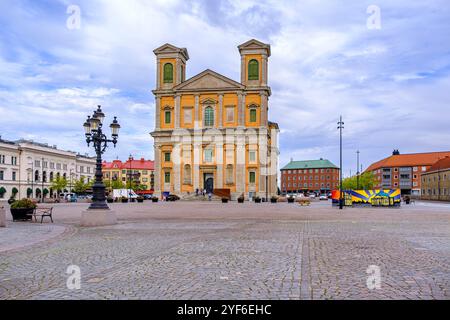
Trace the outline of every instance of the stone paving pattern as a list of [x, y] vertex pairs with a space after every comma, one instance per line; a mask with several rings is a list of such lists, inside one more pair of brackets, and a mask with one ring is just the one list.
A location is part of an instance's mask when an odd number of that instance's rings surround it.
[[[362, 209], [348, 208], [342, 211], [330, 207], [329, 203], [315, 203], [310, 207], [301, 207], [295, 204], [213, 203], [148, 203], [114, 204], [113, 209], [118, 213], [119, 224], [111, 227], [83, 228], [78, 226], [80, 213], [86, 204], [62, 204], [54, 206], [55, 226], [66, 227], [66, 232], [18, 249], [0, 252], [0, 299], [443, 299], [450, 300], [450, 208], [446, 206], [411, 206], [398, 209]], [[81, 267], [81, 290], [69, 290], [66, 286], [68, 275], [64, 272], [72, 263]], [[381, 289], [369, 290], [366, 285], [368, 265], [378, 265], [381, 269]], [[0, 233], [0, 242], [8, 242], [2, 229]], [[28, 227], [31, 233], [38, 230]]]

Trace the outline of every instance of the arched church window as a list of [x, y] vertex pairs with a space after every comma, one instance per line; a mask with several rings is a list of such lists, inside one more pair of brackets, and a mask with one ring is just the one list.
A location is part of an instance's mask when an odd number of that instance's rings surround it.
[[258, 80], [259, 78], [259, 63], [257, 60], [253, 59], [249, 61], [248, 66], [248, 80]]
[[204, 125], [208, 127], [210, 127], [214, 126], [214, 110], [213, 108], [208, 106], [208, 107], [205, 108], [204, 115]]
[[163, 82], [166, 83], [172, 83], [173, 81], [173, 65], [170, 63], [165, 63], [163, 69]]

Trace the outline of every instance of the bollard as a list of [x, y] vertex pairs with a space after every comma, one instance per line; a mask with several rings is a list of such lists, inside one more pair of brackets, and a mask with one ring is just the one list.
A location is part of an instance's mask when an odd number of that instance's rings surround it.
[[0, 227], [6, 227], [6, 211], [4, 207], [0, 205]]

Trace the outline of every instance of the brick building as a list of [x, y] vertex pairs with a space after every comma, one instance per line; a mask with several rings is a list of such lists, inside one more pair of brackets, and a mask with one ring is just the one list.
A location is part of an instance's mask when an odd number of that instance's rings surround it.
[[383, 188], [387, 189], [392, 188], [400, 188], [402, 194], [409, 194], [417, 196], [421, 195], [421, 175], [428, 171], [435, 162], [450, 155], [450, 151], [446, 152], [415, 153], [411, 154], [401, 154], [395, 149], [392, 155], [370, 165], [366, 170], [373, 172], [378, 182], [375, 188]]
[[421, 198], [427, 200], [441, 200], [450, 201], [450, 157], [446, 157], [439, 160], [431, 166], [427, 172], [422, 174], [421, 183]]
[[145, 185], [147, 190], [149, 191], [154, 189], [154, 161], [150, 160], [146, 160], [142, 158], [138, 160], [132, 158], [124, 162], [120, 160], [113, 160], [112, 162], [108, 162], [104, 161], [102, 167], [103, 167], [104, 179], [106, 181], [111, 181], [118, 180], [122, 181], [125, 185], [130, 180], [130, 176], [133, 181], [140, 185]]
[[313, 192], [323, 194], [339, 187], [339, 168], [328, 160], [322, 158], [318, 160], [296, 161], [291, 161], [281, 169], [281, 190], [282, 194], [303, 193], [309, 193]]

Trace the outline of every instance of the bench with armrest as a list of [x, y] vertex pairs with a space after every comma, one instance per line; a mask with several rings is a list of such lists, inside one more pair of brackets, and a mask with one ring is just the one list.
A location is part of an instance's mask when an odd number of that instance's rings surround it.
[[37, 217], [41, 217], [41, 223], [43, 223], [44, 216], [45, 217], [49, 217], [52, 223], [53, 223], [52, 215], [52, 211], [53, 207], [36, 207], [33, 212], [32, 217], [34, 217], [35, 222], [37, 222]]

